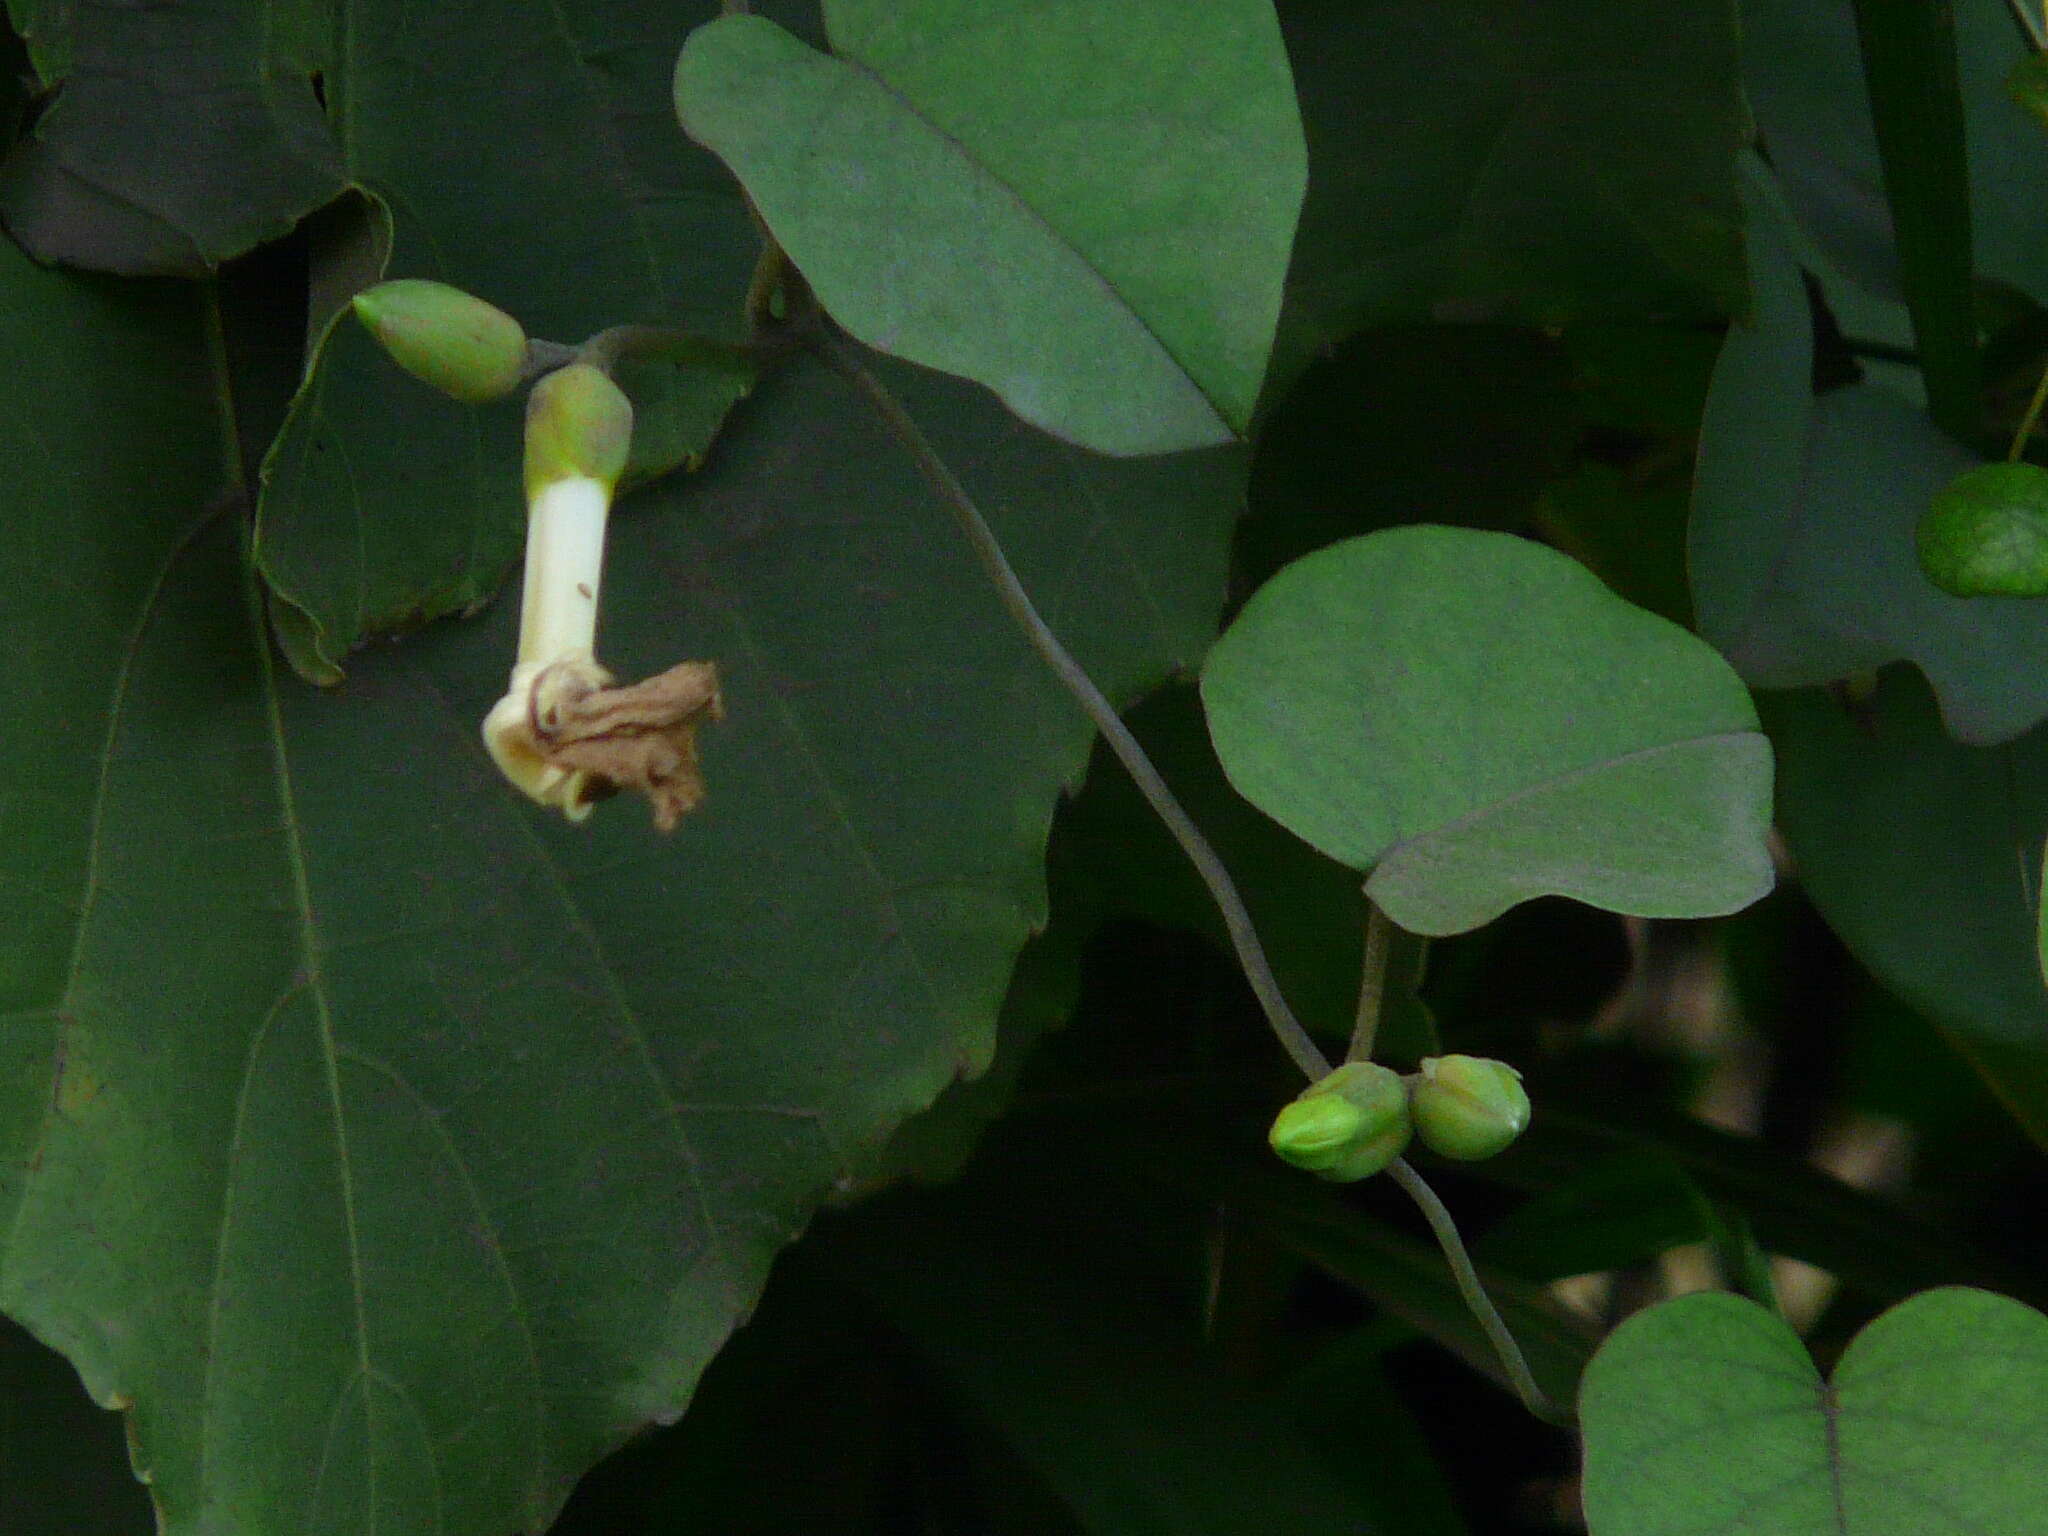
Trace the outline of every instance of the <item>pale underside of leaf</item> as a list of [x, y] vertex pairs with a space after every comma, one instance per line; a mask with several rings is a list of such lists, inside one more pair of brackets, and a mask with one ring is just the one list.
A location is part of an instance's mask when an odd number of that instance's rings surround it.
[[1667, 743], [1560, 775], [1444, 826], [1409, 836], [1389, 849], [1371, 870], [1365, 890], [1403, 929], [1440, 937], [1474, 929], [1523, 901], [1546, 895], [1569, 896], [1611, 911], [1646, 917], [1721, 915], [1742, 909], [1769, 892], [1774, 879], [1766, 847], [1773, 763], [1769, 743], [1761, 734], [1747, 731]]
[[1239, 792], [1325, 854], [1373, 876], [1369, 888], [1403, 927], [1434, 934], [1463, 931], [1536, 894], [1563, 893], [1626, 911], [1668, 916], [1727, 913], [1767, 891], [1770, 760], [1748, 693], [1723, 660], [1688, 631], [1620, 600], [1584, 567], [1556, 552], [1497, 533], [1414, 524], [1384, 530], [1304, 556], [1256, 593], [1209, 658], [1202, 691], [1219, 757]]

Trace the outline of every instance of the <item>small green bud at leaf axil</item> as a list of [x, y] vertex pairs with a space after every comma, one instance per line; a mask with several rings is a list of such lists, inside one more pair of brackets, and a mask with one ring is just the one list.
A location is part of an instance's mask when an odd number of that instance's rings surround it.
[[1354, 1062], [1341, 1066], [1309, 1087], [1277, 1115], [1269, 1132], [1269, 1144], [1281, 1159], [1336, 1183], [1356, 1181], [1381, 1171], [1405, 1148], [1411, 1133], [1406, 1086], [1398, 1074], [1376, 1063]]
[[517, 388], [524, 375], [528, 341], [519, 321], [487, 302], [450, 285], [423, 279], [402, 279], [378, 284], [356, 295], [352, 302], [355, 313], [399, 366], [423, 382], [459, 400], [478, 404], [502, 398]]
[[1528, 1125], [1531, 1105], [1517, 1070], [1500, 1061], [1456, 1054], [1423, 1059], [1411, 1092], [1411, 1109], [1416, 1133], [1426, 1146], [1444, 1157], [1475, 1162], [1493, 1156], [1513, 1142]]

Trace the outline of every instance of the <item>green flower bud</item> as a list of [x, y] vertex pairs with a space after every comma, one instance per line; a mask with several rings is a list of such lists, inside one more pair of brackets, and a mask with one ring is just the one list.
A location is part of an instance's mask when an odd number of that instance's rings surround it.
[[450, 285], [427, 280], [406, 279], [380, 283], [354, 296], [354, 312], [401, 368], [431, 386], [465, 403], [483, 403], [509, 395], [523, 380], [528, 341], [519, 321], [487, 302]]
[[1957, 597], [2048, 595], [2048, 472], [2032, 464], [1999, 462], [1980, 465], [1961, 474], [1935, 495], [1916, 532], [1921, 568], [1935, 585]]
[[1297, 1099], [1284, 1107], [1276, 1117], [1269, 1133], [1269, 1142], [1280, 1158], [1296, 1166], [1313, 1169], [1325, 1167], [1348, 1151], [1352, 1142], [1368, 1129], [1365, 1111], [1340, 1097], [1332, 1094]]
[[1415, 1132], [1428, 1148], [1450, 1159], [1474, 1161], [1492, 1157], [1513, 1142], [1528, 1125], [1531, 1105], [1517, 1070], [1500, 1061], [1463, 1055], [1424, 1058], [1410, 1097]]
[[627, 396], [602, 370], [587, 364], [571, 364], [546, 375], [530, 391], [525, 428], [525, 488], [529, 503], [550, 485], [576, 478], [596, 481], [610, 492], [625, 469], [633, 428], [633, 410]]
[[1340, 1067], [1312, 1085], [1278, 1113], [1269, 1132], [1269, 1144], [1281, 1159], [1333, 1182], [1353, 1182], [1381, 1171], [1406, 1147], [1411, 1131], [1406, 1085], [1396, 1072], [1374, 1063], [1354, 1062]]

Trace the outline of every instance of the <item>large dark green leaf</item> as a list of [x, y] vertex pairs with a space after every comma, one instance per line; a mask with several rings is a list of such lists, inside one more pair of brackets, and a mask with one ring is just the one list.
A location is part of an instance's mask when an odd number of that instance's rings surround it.
[[1209, 657], [1202, 691], [1219, 757], [1239, 792], [1332, 858], [1370, 873], [1366, 891], [1404, 929], [1432, 936], [1466, 931], [1535, 896], [1560, 893], [1617, 911], [1660, 916], [1725, 914], [1758, 899], [1772, 883], [1763, 838], [1769, 815], [1770, 759], [1746, 691], [1724, 662], [1694, 636], [1617, 598], [1580, 566], [1549, 549], [1504, 535], [1423, 525], [1379, 531], [1300, 559], [1256, 593]]
[[1995, 748], [1971, 748], [1948, 739], [1924, 687], [1908, 673], [1888, 671], [1874, 697], [1851, 708], [1815, 691], [1766, 699], [1763, 712], [1781, 763], [1780, 820], [1805, 887], [1830, 923], [1875, 975], [1931, 1019], [1973, 1035], [2048, 1050], [2048, 998], [2036, 960], [2036, 878], [2044, 830], [2048, 830], [2048, 733], [2039, 730]]
[[[707, 746], [711, 804], [671, 843], [622, 805], [580, 830], [546, 821], [496, 779], [476, 736], [513, 653], [511, 609], [365, 661], [336, 695], [306, 689], [270, 660], [230, 517], [204, 521], [216, 436], [189, 319], [130, 340], [77, 288], [78, 325], [113, 357], [48, 348], [47, 294], [13, 324], [9, 353], [40, 369], [18, 462], [47, 477], [9, 575], [8, 649], [50, 692], [28, 711], [56, 734], [0, 794], [26, 921], [9, 926], [0, 1110], [0, 1302], [73, 1357], [97, 1398], [132, 1402], [137, 1449], [173, 1536], [428, 1529], [482, 1536], [545, 1522], [576, 1475], [640, 1421], [673, 1414], [815, 1200], [956, 1073], [984, 1063], [1012, 955], [1044, 911], [1038, 860], [1056, 792], [1083, 764], [1087, 724], [1016, 638], [912, 470], [837, 381], [811, 370], [779, 380], [736, 430], [713, 471], [621, 515], [608, 582], [608, 657], [635, 673], [693, 654], [720, 659], [730, 716]], [[1116, 694], [1191, 660], [1211, 627], [1243, 471], [1239, 455], [1108, 464], [1046, 442], [958, 384], [908, 379], [910, 402], [988, 503], [1055, 622]], [[117, 420], [136, 456], [102, 452]]]
[[316, 92], [316, 79], [329, 62], [329, 0], [184, 0], [168, 5], [71, 4], [64, 0], [9, 0], [9, 10], [28, 43], [36, 73], [56, 98], [0, 166], [0, 221], [39, 258], [112, 272], [199, 275], [285, 230], [344, 189], [345, 173]]
[[1300, 125], [1280, 35], [1268, 0], [1129, 0], [1110, 8], [1073, 0], [997, 9], [968, 0], [829, 0], [824, 8], [836, 56], [821, 55], [761, 17], [731, 16], [694, 33], [676, 69], [676, 109], [688, 131], [730, 163], [781, 242], [838, 321], [872, 346], [986, 383], [1026, 420], [1105, 452], [1146, 453], [1218, 443], [1246, 430], [1265, 373], [1306, 172]]
[[[12, 405], [0, 415], [0, 459], [10, 467], [5, 493], [6, 642], [18, 719], [34, 722], [36, 752], [15, 758], [0, 797], [0, 841], [6, 848], [7, 919], [0, 929], [0, 1114], [0, 1179], [21, 1167], [46, 1102], [53, 1018], [44, 1011], [64, 991], [92, 843], [96, 770], [104, 749], [108, 701], [119, 685], [134, 626], [172, 552], [192, 533], [223, 485], [199, 311], [189, 297], [170, 290], [123, 294], [101, 280], [72, 278], [35, 267], [11, 242], [0, 240], [0, 356], [6, 359]], [[126, 439], [126, 452], [105, 451], [114, 431]], [[31, 804], [28, 774], [41, 782]]]
[[[314, 230], [313, 354], [304, 386], [265, 465], [258, 547], [264, 576], [283, 604], [280, 629], [296, 669], [331, 682], [349, 649], [365, 637], [473, 606], [493, 593], [520, 548], [518, 405], [473, 408], [448, 401], [397, 372], [342, 307], [350, 292], [382, 275], [428, 276], [466, 287], [515, 314], [534, 334], [573, 342], [608, 324], [660, 318], [714, 332], [735, 326], [755, 239], [731, 182], [710, 157], [685, 142], [667, 109], [667, 71], [689, 25], [714, 8], [609, 0], [565, 9], [538, 4], [416, 7], [397, 0], [345, 0], [351, 44], [327, 76], [329, 108], [350, 176], [375, 199], [360, 216], [330, 219]], [[695, 459], [746, 380], [736, 374], [663, 372], [640, 377], [642, 475]]]
[[1437, 319], [1683, 318], [1741, 310], [1744, 292], [1733, 164], [1744, 133], [1733, 5], [1660, 3], [1617, 7], [1602, 0], [1284, 0], [1279, 8], [1299, 81], [1313, 173], [1292, 271], [1278, 372], [1289, 372], [1322, 342], [1366, 325]]
[[1935, 492], [1974, 461], [1922, 412], [1880, 385], [1868, 384], [1812, 395], [1812, 323], [1796, 259], [1784, 231], [1760, 201], [1749, 239], [1757, 298], [1753, 321], [1730, 328], [1703, 419], [1690, 537], [1691, 577], [1701, 630], [1753, 684], [1778, 689], [1825, 682], [1899, 658], [1911, 659], [1934, 682], [1949, 728], [1965, 741], [1994, 742], [2016, 736], [2048, 712], [2048, 607], [2020, 599], [1959, 599], [1942, 592], [1923, 576], [1915, 555], [1913, 530]]
[[1918, 1295], [1876, 1320], [1854, 1340], [1826, 1384], [1785, 1322], [1751, 1302], [1718, 1293], [1683, 1297], [1638, 1315], [1616, 1332], [1587, 1369], [1580, 1406], [1586, 1444], [1585, 1509], [1592, 1536], [1943, 1536], [1958, 1532], [2043, 1536], [2048, 1523], [2048, 1318], [2000, 1295], [1947, 1287]]

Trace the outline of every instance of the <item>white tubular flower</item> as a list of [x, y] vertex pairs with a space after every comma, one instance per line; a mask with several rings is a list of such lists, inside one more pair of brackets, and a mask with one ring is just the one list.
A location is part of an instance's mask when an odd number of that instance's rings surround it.
[[525, 476], [529, 518], [518, 652], [506, 694], [483, 721], [485, 745], [508, 780], [531, 798], [582, 822], [596, 801], [629, 787], [649, 796], [659, 828], [669, 831], [703, 796], [694, 735], [699, 724], [722, 714], [716, 670], [708, 663], [687, 662], [632, 687], [614, 688], [612, 675], [594, 659], [607, 512], [630, 445], [632, 409], [625, 395], [599, 368], [575, 363], [546, 376], [534, 387], [527, 412]]

